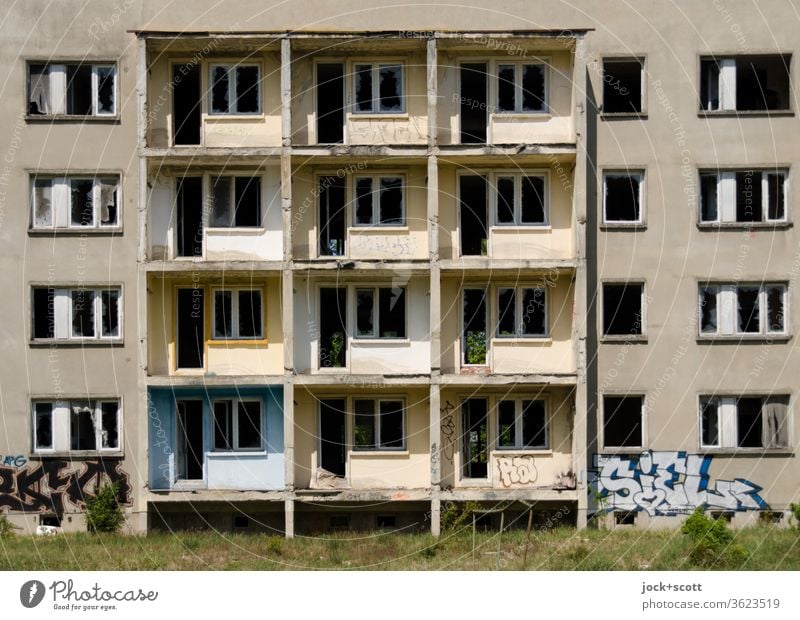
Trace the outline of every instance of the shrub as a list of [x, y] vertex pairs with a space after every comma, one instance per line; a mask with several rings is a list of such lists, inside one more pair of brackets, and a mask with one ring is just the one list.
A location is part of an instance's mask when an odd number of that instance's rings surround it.
[[447, 502], [441, 513], [441, 527], [442, 531], [450, 531], [459, 530], [465, 527], [468, 523], [471, 524], [473, 512], [479, 508], [477, 502]]
[[486, 363], [486, 354], [487, 350], [486, 339], [486, 335], [484, 331], [469, 331], [466, 335], [466, 356], [468, 364], [481, 365]]
[[10, 538], [14, 533], [13, 531], [14, 527], [8, 520], [5, 515], [0, 515], [0, 539]]
[[792, 516], [794, 520], [794, 525], [795, 529], [800, 529], [800, 503], [790, 503], [790, 511]]
[[681, 527], [681, 532], [691, 540], [692, 548], [689, 558], [692, 563], [701, 566], [717, 566], [729, 564], [739, 564], [747, 558], [747, 553], [740, 545], [736, 544], [734, 535], [730, 530], [724, 517], [713, 519], [705, 515], [702, 508], [697, 508]]
[[119, 487], [118, 483], [101, 485], [96, 491], [95, 495], [86, 498], [86, 513], [88, 530], [93, 533], [108, 532], [116, 532], [120, 530], [124, 522], [124, 516], [118, 501], [118, 495]]

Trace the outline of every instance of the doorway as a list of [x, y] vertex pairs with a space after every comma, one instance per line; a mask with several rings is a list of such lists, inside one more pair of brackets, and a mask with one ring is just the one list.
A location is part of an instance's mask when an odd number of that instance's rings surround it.
[[320, 467], [342, 478], [346, 475], [346, 424], [345, 399], [325, 399], [320, 401], [319, 421], [320, 437]]
[[173, 96], [173, 141], [175, 145], [199, 145], [201, 136], [201, 101], [200, 66], [196, 63], [192, 65], [186, 64], [173, 66], [172, 74]]
[[462, 432], [463, 468], [462, 474], [464, 478], [477, 479], [486, 479], [488, 475], [488, 411], [487, 400], [482, 398], [471, 398], [462, 402]]
[[180, 400], [176, 401], [177, 419], [177, 481], [203, 481], [203, 400], [192, 400]]
[[204, 367], [204, 346], [205, 342], [204, 329], [204, 288], [182, 288], [177, 291], [176, 321], [177, 325], [177, 341], [176, 345], [177, 355], [176, 365], [178, 369], [192, 369]]
[[487, 92], [487, 63], [461, 63], [460, 68], [460, 140], [461, 144], [485, 144], [487, 140], [488, 99]]
[[344, 65], [340, 63], [317, 64], [316, 88], [317, 124], [317, 144], [332, 144], [343, 143], [344, 125], [344, 110], [345, 106], [344, 97]]

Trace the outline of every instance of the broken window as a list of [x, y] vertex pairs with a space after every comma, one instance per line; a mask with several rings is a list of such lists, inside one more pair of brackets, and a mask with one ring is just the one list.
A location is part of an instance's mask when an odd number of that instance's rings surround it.
[[700, 222], [705, 224], [722, 223], [769, 223], [786, 221], [786, 199], [788, 188], [788, 170], [733, 170], [729, 171], [700, 171]]
[[705, 58], [701, 60], [700, 92], [701, 96], [700, 106], [703, 111], [780, 111], [790, 110], [790, 71], [791, 55], [773, 54], [747, 55], [723, 58]]
[[542, 337], [547, 335], [547, 319], [546, 292], [544, 287], [521, 287], [517, 288], [498, 288], [498, 321], [496, 333], [498, 337]]
[[495, 208], [496, 224], [501, 225], [513, 225], [522, 226], [547, 224], [546, 204], [545, 179], [544, 175], [513, 174], [515, 175], [498, 175], [495, 179], [496, 191]]
[[319, 178], [319, 250], [321, 256], [343, 256], [345, 252], [345, 221], [345, 182], [343, 178], [332, 176], [327, 176]]
[[485, 398], [468, 398], [461, 403], [461, 425], [462, 439], [461, 444], [463, 464], [462, 473], [463, 478], [484, 479], [488, 478], [489, 438], [488, 403]]
[[643, 323], [643, 307], [644, 285], [640, 283], [604, 283], [602, 288], [603, 302], [603, 336], [640, 336], [644, 334]]
[[642, 85], [643, 81], [643, 60], [635, 58], [603, 59], [603, 113], [641, 113], [643, 109]]
[[28, 67], [28, 115], [37, 115], [115, 116], [117, 112], [116, 107], [117, 90], [116, 83], [116, 66], [112, 64], [68, 63], [30, 63]]
[[347, 289], [343, 287], [339, 288], [321, 287], [319, 301], [320, 313], [320, 327], [319, 364], [320, 368], [341, 368], [346, 366], [347, 360]]
[[699, 289], [699, 301], [700, 335], [747, 335], [786, 334], [786, 285], [782, 283], [765, 283], [763, 284], [745, 284], [741, 285], [727, 284], [701, 285]]
[[119, 288], [101, 289], [59, 289], [36, 286], [33, 290], [33, 338], [38, 339], [47, 339], [51, 338], [84, 340], [89, 339], [117, 339], [121, 337], [121, 309], [120, 298], [121, 292]]
[[76, 400], [36, 401], [32, 402], [33, 420], [33, 440], [34, 452], [103, 451], [115, 452], [121, 449], [120, 437], [122, 420], [119, 400]]
[[644, 176], [643, 172], [609, 172], [604, 174], [604, 199], [603, 208], [604, 224], [637, 224], [642, 223], [643, 182]]
[[260, 114], [260, 66], [253, 64], [242, 64], [230, 65], [212, 64], [210, 68], [210, 93], [211, 101], [210, 110], [212, 114]]
[[404, 419], [404, 404], [402, 400], [376, 399], [355, 399], [353, 403], [354, 411], [354, 436], [353, 445], [356, 450], [402, 450], [405, 446]]
[[463, 289], [463, 324], [464, 328], [463, 343], [463, 364], [472, 365], [485, 365], [487, 361], [487, 334], [486, 330], [487, 324], [486, 289]]
[[403, 66], [399, 64], [357, 64], [354, 68], [355, 107], [353, 112], [360, 113], [404, 113], [404, 99]]
[[191, 288], [177, 288], [176, 337], [176, 365], [177, 369], [204, 368], [205, 340], [205, 289], [198, 285]]
[[37, 175], [31, 178], [31, 224], [34, 229], [54, 229], [71, 228], [92, 229], [111, 228], [119, 226], [118, 199], [119, 179], [110, 177], [87, 178], [81, 177], [55, 177]]
[[546, 94], [545, 64], [507, 63], [497, 65], [497, 111], [522, 113], [547, 111]]
[[548, 445], [546, 411], [545, 402], [541, 400], [527, 399], [503, 399], [497, 403], [498, 421], [498, 449], [546, 449]]
[[53, 402], [35, 402], [34, 407], [34, 451], [53, 449]]
[[356, 338], [405, 338], [405, 323], [406, 317], [404, 288], [371, 288], [367, 289], [356, 289]]
[[220, 176], [211, 178], [211, 227], [261, 227], [261, 177], [239, 176]]
[[708, 448], [785, 448], [789, 446], [789, 396], [701, 396], [699, 402], [701, 446]]
[[261, 450], [263, 445], [262, 428], [261, 403], [257, 400], [229, 399], [213, 401], [214, 451]]
[[605, 448], [638, 448], [644, 446], [643, 439], [644, 397], [639, 395], [611, 396], [606, 394], [603, 398], [603, 442]]
[[259, 339], [263, 337], [263, 318], [262, 291], [258, 289], [222, 289], [214, 291], [214, 339]]
[[393, 176], [376, 176], [372, 177], [355, 177], [355, 226], [401, 226], [405, 224], [404, 185], [402, 178]]
[[196, 176], [194, 177], [180, 177], [176, 179], [176, 217], [177, 221], [176, 230], [176, 248], [178, 257], [201, 257], [203, 253], [204, 228], [203, 219], [204, 206], [203, 201], [203, 177]]
[[486, 177], [477, 175], [459, 175], [460, 241], [461, 254], [465, 256], [484, 256], [488, 255], [487, 195], [488, 183]]

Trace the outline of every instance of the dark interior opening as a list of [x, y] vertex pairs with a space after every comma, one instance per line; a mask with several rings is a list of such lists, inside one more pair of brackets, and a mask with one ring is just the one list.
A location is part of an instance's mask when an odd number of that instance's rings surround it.
[[204, 368], [204, 290], [200, 288], [178, 289], [177, 310], [177, 368]]
[[90, 115], [93, 113], [92, 104], [92, 65], [66, 65], [67, 94], [66, 113], [72, 115]]
[[199, 64], [175, 65], [172, 73], [173, 95], [173, 140], [175, 145], [199, 145], [201, 140], [201, 105], [200, 68]]
[[203, 404], [202, 400], [177, 400], [179, 453], [180, 459], [179, 466], [179, 478], [185, 480], [203, 480]]
[[486, 255], [488, 251], [487, 202], [487, 181], [485, 177], [474, 175], [460, 176], [460, 231], [461, 251], [462, 255]]
[[340, 63], [317, 64], [317, 142], [321, 144], [328, 144], [343, 143], [344, 123], [344, 65]]
[[35, 288], [33, 291], [33, 306], [34, 338], [54, 338], [54, 289], [49, 288]]
[[603, 284], [603, 334], [608, 335], [642, 335], [642, 288], [640, 284]]
[[640, 218], [640, 179], [634, 175], [607, 175], [605, 179], [605, 216], [607, 222], [638, 222]]
[[320, 463], [322, 468], [338, 476], [345, 476], [346, 450], [345, 423], [345, 401], [341, 399], [326, 399], [320, 401], [320, 440], [321, 444]]
[[345, 252], [346, 225], [345, 212], [345, 179], [337, 177], [322, 177], [319, 181], [319, 250], [321, 256], [343, 256]]
[[463, 476], [467, 478], [486, 478], [488, 474], [488, 409], [486, 399], [474, 398], [463, 401], [462, 408], [463, 449], [464, 456]]
[[603, 68], [603, 112], [608, 113], [637, 113], [642, 112], [642, 63], [638, 60], [632, 59], [630, 60], [605, 60]]
[[485, 144], [487, 140], [487, 122], [488, 110], [487, 87], [487, 65], [483, 63], [466, 63], [461, 65], [460, 70], [461, 91], [460, 96], [460, 143], [465, 144]]
[[762, 447], [762, 398], [758, 397], [745, 397], [737, 399], [737, 445], [740, 447]]
[[776, 55], [750, 55], [736, 57], [736, 110], [745, 111], [788, 110], [790, 106], [790, 81], [789, 72], [790, 56]]
[[642, 396], [604, 396], [603, 412], [604, 447], [638, 447], [642, 445]]
[[486, 322], [486, 289], [464, 289], [463, 293], [464, 297], [463, 318], [464, 332], [464, 354], [463, 363], [481, 365], [486, 364], [487, 343]]
[[347, 288], [320, 288], [320, 356], [319, 365], [324, 368], [331, 367], [346, 367], [347, 335], [346, 331], [347, 301]]
[[186, 177], [178, 179], [177, 184], [177, 255], [183, 257], [202, 256], [203, 230], [202, 216], [203, 212], [202, 177]]
[[760, 171], [749, 170], [736, 173], [736, 222], [758, 222], [762, 220], [762, 175]]

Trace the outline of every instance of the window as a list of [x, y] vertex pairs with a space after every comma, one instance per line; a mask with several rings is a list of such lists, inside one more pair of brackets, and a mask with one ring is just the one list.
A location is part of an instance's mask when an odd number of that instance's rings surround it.
[[545, 179], [544, 175], [529, 175], [521, 174], [509, 175], [503, 174], [495, 176], [495, 220], [498, 225], [515, 225], [519, 226], [547, 224]]
[[548, 449], [547, 423], [545, 402], [541, 400], [522, 400], [502, 400], [497, 403], [498, 419], [498, 449]]
[[405, 224], [404, 209], [404, 186], [402, 177], [388, 176], [376, 176], [372, 177], [355, 177], [355, 226], [400, 226]]
[[699, 403], [700, 427], [700, 447], [717, 448], [785, 448], [789, 446], [789, 430], [788, 426], [789, 404], [789, 396], [701, 396]]
[[263, 338], [263, 314], [262, 293], [261, 289], [222, 289], [214, 291], [214, 339], [258, 339]]
[[644, 397], [639, 395], [629, 395], [619, 396], [605, 395], [603, 399], [603, 443], [605, 448], [639, 448], [644, 445], [643, 438]]
[[497, 337], [542, 337], [547, 336], [547, 321], [546, 290], [542, 287], [521, 287], [519, 288], [499, 288], [497, 297], [498, 301], [498, 312]]
[[405, 288], [357, 288], [356, 293], [356, 338], [406, 338], [406, 305]]
[[404, 113], [404, 86], [403, 65], [396, 64], [356, 64], [354, 68], [354, 99], [355, 103], [354, 112], [359, 113]]
[[546, 70], [544, 64], [510, 63], [500, 63], [497, 67], [497, 104], [496, 108], [498, 112], [520, 113], [537, 112], [547, 112], [546, 91]]
[[31, 224], [33, 229], [40, 230], [69, 229], [93, 229], [114, 228], [120, 226], [119, 207], [119, 177], [83, 177], [75, 176], [61, 177], [36, 175], [31, 177]]
[[618, 59], [603, 59], [603, 112], [608, 114], [621, 113], [643, 113], [643, 60], [635, 58], [622, 58]]
[[759, 335], [772, 334], [783, 335], [787, 334], [787, 286], [783, 283], [756, 283], [752, 284], [702, 284], [699, 289], [699, 315], [701, 336], [724, 335]]
[[117, 114], [116, 103], [117, 98], [116, 69], [114, 64], [64, 63], [30, 63], [28, 67], [28, 115], [114, 116]]
[[636, 172], [608, 172], [604, 174], [604, 187], [603, 220], [605, 224], [643, 224], [643, 199], [644, 171]]
[[700, 107], [702, 111], [781, 111], [790, 109], [790, 73], [791, 55], [771, 54], [767, 55], [747, 55], [723, 58], [701, 58], [700, 94], [701, 96]]
[[62, 339], [82, 341], [91, 340], [110, 340], [121, 339], [121, 322], [122, 314], [121, 291], [119, 287], [98, 289], [33, 287], [32, 292], [33, 314], [33, 339]]
[[355, 399], [354, 404], [354, 450], [402, 450], [405, 446], [404, 423], [404, 404], [402, 400], [377, 399]]
[[210, 113], [215, 114], [260, 114], [260, 66], [253, 64], [238, 64], [234, 65], [212, 64], [210, 68]]
[[603, 283], [602, 288], [603, 336], [622, 336], [627, 337], [644, 335], [644, 318], [643, 314], [644, 292], [644, 285], [640, 283]]
[[33, 416], [33, 449], [34, 453], [45, 452], [97, 452], [110, 451], [117, 452], [121, 450], [121, 410], [119, 400], [115, 399], [35, 401], [32, 404]]
[[261, 178], [245, 176], [217, 176], [210, 179], [211, 186], [210, 225], [214, 227], [261, 227]]
[[217, 400], [213, 402], [214, 434], [214, 451], [262, 450], [263, 446], [261, 403], [257, 400], [235, 399]]
[[701, 171], [699, 176], [700, 186], [700, 222], [705, 223], [766, 223], [783, 222], [787, 220], [786, 206], [787, 202], [788, 170], [740, 170], [738, 171]]

